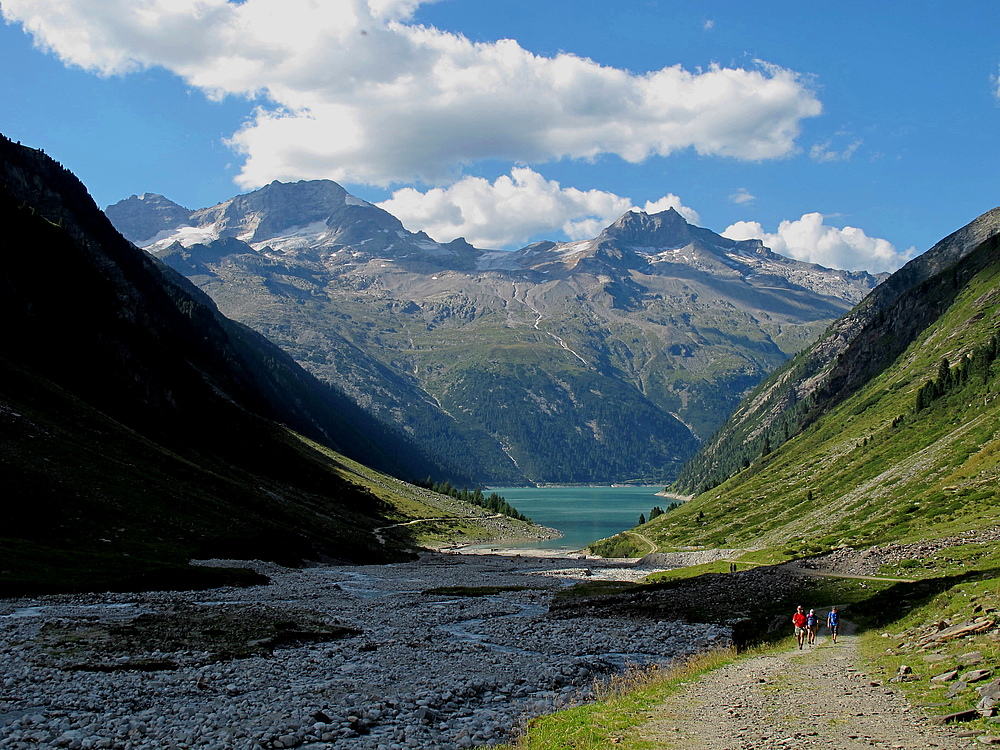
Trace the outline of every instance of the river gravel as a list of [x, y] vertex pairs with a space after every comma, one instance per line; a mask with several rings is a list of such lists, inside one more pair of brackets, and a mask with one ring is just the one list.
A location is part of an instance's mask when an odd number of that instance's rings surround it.
[[[341, 748], [383, 750], [472, 747], [509, 741], [530, 717], [592, 698], [593, 684], [632, 664], [667, 663], [673, 658], [729, 642], [729, 629], [714, 625], [607, 618], [551, 619], [546, 614], [554, 591], [582, 580], [634, 580], [652, 571], [623, 561], [488, 554], [424, 554], [415, 562], [383, 566], [286, 568], [258, 562], [201, 561], [253, 567], [271, 578], [269, 586], [201, 592], [66, 595], [0, 602], [0, 748], [229, 749], [236, 748]], [[151, 642], [144, 654], [118, 654], [109, 662], [81, 663], [70, 641], [55, 649], [42, 635], [53, 630], [82, 634], [114, 656], [115, 643], [99, 635], [139, 617], [207, 607], [317, 613], [326, 621], [359, 631], [336, 641], [296, 643], [240, 658], [219, 658], [203, 650], [171, 651]], [[528, 589], [475, 597], [423, 593], [444, 586], [524, 586]]]

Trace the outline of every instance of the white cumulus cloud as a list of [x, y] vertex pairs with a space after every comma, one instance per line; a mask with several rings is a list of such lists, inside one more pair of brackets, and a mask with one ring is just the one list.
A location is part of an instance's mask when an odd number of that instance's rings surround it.
[[700, 225], [700, 216], [695, 210], [682, 204], [681, 199], [677, 196], [671, 193], [655, 201], [647, 201], [641, 209], [633, 206], [633, 210], [641, 210], [649, 214], [653, 214], [662, 212], [672, 208], [678, 212], [685, 220], [692, 224], [696, 225]]
[[842, 228], [826, 225], [823, 214], [817, 213], [808, 213], [796, 220], [782, 220], [775, 234], [766, 232], [760, 223], [749, 221], [737, 222], [722, 232], [723, 236], [738, 240], [758, 238], [774, 251], [787, 257], [845, 270], [894, 271], [915, 255], [915, 247], [901, 252], [887, 240], [868, 236], [862, 229], [848, 226]]
[[257, 114], [228, 140], [245, 159], [238, 183], [248, 189], [271, 181], [319, 178], [380, 185], [418, 181], [442, 186], [459, 178], [464, 166], [484, 158], [534, 164], [562, 158], [588, 159], [610, 153], [632, 162], [689, 148], [700, 154], [750, 160], [781, 158], [796, 152], [802, 119], [819, 115], [822, 106], [806, 80], [793, 71], [760, 62], [750, 69], [715, 66], [693, 72], [676, 65], [640, 74], [608, 66], [571, 54], [536, 56], [511, 39], [477, 44], [462, 36], [409, 22], [422, 0], [180, 0], [2, 0], [4, 19], [22, 24], [40, 46], [66, 62], [108, 76], [162, 66], [213, 98], [235, 95], [257, 98]]
[[533, 236], [561, 232], [571, 240], [592, 238], [627, 211], [634, 209], [654, 213], [673, 208], [695, 224], [699, 216], [672, 194], [638, 207], [628, 198], [604, 191], [564, 188], [556, 181], [548, 180], [530, 168], [519, 167], [491, 182], [480, 177], [466, 177], [446, 188], [434, 188], [423, 192], [412, 188], [399, 189], [379, 206], [396, 216], [411, 230], [423, 230], [438, 241], [450, 241], [461, 236], [478, 247], [497, 248], [521, 246]]

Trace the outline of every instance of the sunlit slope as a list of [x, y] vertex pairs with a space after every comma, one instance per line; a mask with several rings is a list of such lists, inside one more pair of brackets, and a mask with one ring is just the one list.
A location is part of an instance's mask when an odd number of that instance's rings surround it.
[[960, 289], [959, 283], [944, 284], [931, 294], [934, 278], [956, 266], [985, 242], [1000, 234], [1000, 207], [987, 212], [944, 239], [894, 273], [848, 313], [833, 323], [815, 342], [765, 380], [754, 392], [745, 398], [723, 426], [682, 469], [672, 489], [683, 494], [697, 494], [719, 484], [841, 404], [888, 367], [951, 305]]
[[1000, 450], [1000, 362], [996, 362], [1000, 314], [1000, 253], [995, 236], [958, 262], [902, 295], [886, 315], [911, 316], [936, 305], [941, 312], [891, 364], [802, 432], [721, 485], [642, 527], [641, 533], [664, 548], [688, 545], [728, 547], [777, 547], [792, 553], [815, 552], [842, 544], [866, 544], [895, 539], [917, 540], [996, 523]]

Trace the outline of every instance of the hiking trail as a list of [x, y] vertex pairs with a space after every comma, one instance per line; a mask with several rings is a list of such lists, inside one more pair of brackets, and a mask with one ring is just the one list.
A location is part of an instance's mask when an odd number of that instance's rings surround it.
[[977, 745], [972, 739], [958, 737], [960, 729], [931, 725], [919, 708], [911, 707], [903, 695], [862, 672], [857, 638], [848, 622], [843, 622], [841, 635], [835, 645], [827, 634], [819, 636], [815, 646], [746, 658], [692, 680], [686, 687], [650, 712], [648, 722], [632, 730], [627, 740], [647, 740], [660, 750], [760, 750], [764, 748], [809, 748], [923, 750], [930, 748], [965, 748]]

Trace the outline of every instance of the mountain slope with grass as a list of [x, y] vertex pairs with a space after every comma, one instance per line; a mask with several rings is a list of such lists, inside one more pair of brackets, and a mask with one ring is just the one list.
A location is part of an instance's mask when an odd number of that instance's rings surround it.
[[993, 209], [946, 238], [893, 274], [850, 312], [835, 322], [819, 339], [763, 382], [733, 413], [721, 429], [681, 471], [672, 489], [681, 493], [697, 493], [726, 480], [762, 454], [766, 454], [848, 398], [895, 361], [949, 306], [961, 287], [957, 276], [940, 284], [943, 274], [958, 274], [958, 263], [1000, 231], [1000, 209]]
[[[781, 424], [787, 414], [792, 435], [721, 484], [642, 527], [642, 534], [663, 549], [687, 545], [734, 548], [759, 547], [783, 550], [788, 557], [816, 553], [843, 545], [864, 546], [891, 541], [931, 539], [995, 524], [1000, 470], [1000, 344], [1000, 236], [996, 233], [1000, 211], [993, 211], [936, 247], [956, 248], [955, 237], [971, 237], [979, 241], [925, 260], [923, 267], [934, 269], [915, 283], [885, 282], [900, 288], [891, 304], [879, 304], [875, 294], [840, 322], [813, 349], [828, 345], [852, 320], [869, 319], [844, 343], [811, 399], [812, 408], [803, 424], [797, 402], [775, 412], [771, 423]], [[767, 392], [785, 389], [795, 364], [769, 379], [739, 410], [745, 416]], [[716, 445], [764, 427], [767, 419], [759, 409], [756, 422], [738, 415], [731, 432], [719, 436]], [[898, 272], [913, 279], [913, 268]]]
[[0, 346], [0, 478], [4, 499], [4, 522], [0, 527], [0, 586], [9, 591], [199, 584], [211, 576], [186, 566], [191, 557], [255, 557], [295, 564], [304, 558], [377, 561], [402, 559], [415, 541], [411, 529], [392, 524], [421, 517], [483, 517], [485, 513], [448, 508], [425, 492], [388, 478], [359, 480], [359, 461], [403, 477], [448, 476], [411, 441], [372, 418], [343, 394], [317, 380], [259, 334], [222, 316], [209, 299], [184, 279], [126, 241], [99, 210], [78, 180], [46, 155], [0, 138], [0, 312], [7, 327]]

